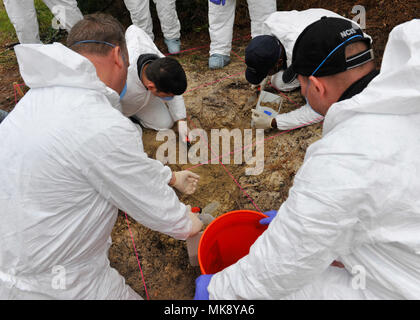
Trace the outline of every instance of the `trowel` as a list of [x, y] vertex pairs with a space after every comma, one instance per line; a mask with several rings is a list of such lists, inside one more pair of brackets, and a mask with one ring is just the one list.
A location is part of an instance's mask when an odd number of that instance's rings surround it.
[[[206, 226], [212, 222], [216, 218], [211, 214], [219, 208], [220, 202], [214, 201], [202, 209], [199, 207], [195, 207], [191, 208], [191, 212], [198, 213], [199, 218], [203, 223]], [[188, 254], [190, 263], [193, 266], [199, 266], [198, 255], [198, 248], [199, 244], [203, 231], [201, 231], [196, 235], [187, 239], [186, 241]]]
[[191, 208], [193, 212], [198, 213], [198, 218], [202, 221], [204, 225], [207, 225], [211, 223], [215, 218], [212, 214], [214, 212], [219, 208], [220, 204], [219, 202], [215, 201], [214, 201], [202, 209], [198, 207]]

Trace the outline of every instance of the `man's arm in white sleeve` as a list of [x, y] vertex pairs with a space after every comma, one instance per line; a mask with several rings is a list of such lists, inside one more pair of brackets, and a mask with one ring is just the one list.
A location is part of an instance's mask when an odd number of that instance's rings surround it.
[[87, 165], [83, 169], [83, 173], [94, 188], [106, 199], [115, 206], [124, 211], [140, 223], [149, 228], [166, 234], [178, 239], [186, 239], [191, 232], [192, 224], [185, 205], [180, 202], [174, 190], [168, 184], [172, 176], [171, 169], [156, 160], [148, 158], [142, 147], [141, 138], [134, 125], [129, 124], [125, 127], [113, 127], [99, 137], [87, 143], [80, 154]]
[[277, 128], [280, 130], [288, 130], [297, 128], [321, 122], [325, 118], [316, 112], [307, 104], [295, 110], [290, 112], [277, 115], [276, 118]]

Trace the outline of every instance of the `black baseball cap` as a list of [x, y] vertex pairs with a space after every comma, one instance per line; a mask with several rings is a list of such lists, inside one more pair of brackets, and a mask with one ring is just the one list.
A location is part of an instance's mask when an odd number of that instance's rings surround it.
[[[322, 17], [321, 19], [311, 24], [304, 29], [297, 39], [293, 48], [292, 63], [283, 74], [283, 81], [288, 84], [295, 79], [298, 74], [305, 76], [310, 76], [312, 75], [320, 77], [336, 74], [361, 65], [373, 59], [374, 57], [370, 38], [366, 37], [358, 25], [351, 21], [346, 19], [329, 17]], [[349, 44], [361, 41], [367, 43], [368, 49], [354, 56], [345, 58], [345, 47]]]
[[268, 35], [261, 35], [252, 39], [245, 50], [245, 62], [247, 66], [245, 76], [248, 82], [255, 85], [259, 84], [267, 76], [269, 72], [276, 64], [281, 56], [282, 47], [279, 40], [276, 37]]

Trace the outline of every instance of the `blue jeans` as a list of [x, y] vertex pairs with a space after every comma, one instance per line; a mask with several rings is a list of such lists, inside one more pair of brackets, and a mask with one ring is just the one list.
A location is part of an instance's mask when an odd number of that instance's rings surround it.
[[8, 114], [6, 111], [0, 109], [0, 123], [5, 119]]

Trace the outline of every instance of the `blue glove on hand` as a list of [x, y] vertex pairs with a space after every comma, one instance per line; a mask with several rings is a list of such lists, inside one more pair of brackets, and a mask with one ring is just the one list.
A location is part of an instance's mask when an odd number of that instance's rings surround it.
[[259, 221], [261, 225], [269, 225], [273, 219], [277, 214], [278, 211], [276, 210], [271, 210], [263, 213], [269, 217], [265, 218], [264, 218]]
[[209, 1], [217, 5], [218, 5], [222, 4], [224, 7], [226, 0], [211, 0]]
[[210, 281], [213, 276], [213, 274], [208, 274], [210, 275], [203, 275], [199, 276], [196, 280], [196, 289], [195, 293], [194, 300], [209, 300], [209, 293], [207, 289], [208, 286]]

